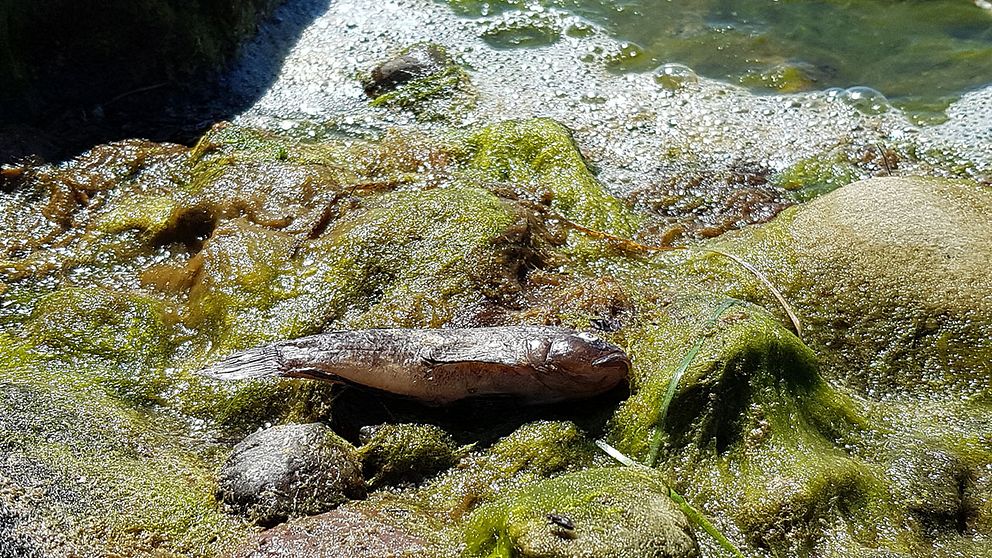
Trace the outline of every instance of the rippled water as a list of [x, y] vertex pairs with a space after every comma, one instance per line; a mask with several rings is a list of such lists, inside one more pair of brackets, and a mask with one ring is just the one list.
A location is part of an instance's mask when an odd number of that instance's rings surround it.
[[580, 16], [630, 44], [627, 55], [615, 65], [620, 70], [649, 70], [669, 61], [684, 64], [709, 77], [728, 80], [759, 90], [790, 92], [835, 87], [868, 86], [879, 91], [905, 109], [922, 113], [937, 111], [964, 92], [992, 82], [992, 11], [970, 0], [863, 0], [772, 1], [766, 0], [640, 0], [617, 2], [601, 0], [507, 0], [503, 1], [449, 0], [449, 4], [463, 15], [493, 20], [495, 27], [487, 36], [490, 43], [503, 48], [553, 42], [562, 34], [582, 34], [581, 24], [558, 30], [546, 14], [558, 10]]

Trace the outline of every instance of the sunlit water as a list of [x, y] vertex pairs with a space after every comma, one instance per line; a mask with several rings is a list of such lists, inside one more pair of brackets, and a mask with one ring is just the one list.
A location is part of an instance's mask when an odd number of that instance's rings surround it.
[[[572, 129], [583, 153], [609, 189], [619, 194], [677, 174], [687, 165], [716, 170], [752, 162], [777, 171], [801, 159], [857, 144], [906, 146], [920, 153], [951, 148], [978, 177], [992, 170], [992, 86], [965, 94], [935, 119], [919, 119], [888, 107], [880, 81], [818, 81], [807, 91], [787, 94], [745, 87], [694, 59], [656, 54], [671, 27], [659, 13], [682, 11], [681, 22], [696, 17], [702, 26], [701, 2], [680, 2], [677, 10], [666, 2], [652, 2], [658, 11], [649, 17], [630, 6], [619, 12], [614, 3], [572, 4], [549, 8], [530, 4], [513, 7], [420, 0], [289, 0], [249, 46], [227, 80], [231, 93], [256, 99], [237, 120], [246, 124], [307, 134], [377, 135], [392, 127], [444, 128], [516, 118], [552, 117]], [[479, 95], [475, 109], [440, 122], [419, 122], [407, 111], [371, 107], [357, 76], [405, 47], [424, 40], [443, 45], [466, 66]], [[271, 79], [259, 79], [258, 61], [287, 40], [282, 29], [303, 26]], [[935, 3], [955, 6], [974, 21], [992, 25], [992, 16], [967, 0]], [[946, 173], [905, 163], [899, 166], [899, 173]], [[645, 45], [643, 54], [625, 37], [636, 38]], [[731, 31], [708, 31], [709, 36], [731, 36]], [[766, 3], [770, 6], [804, 4], [808, 2]], [[892, 2], [885, 5], [923, 5], [916, 2]], [[656, 41], [645, 40], [654, 24]], [[984, 60], [970, 71], [981, 76], [980, 67]], [[929, 98], [938, 105], [943, 93]]]
[[556, 41], [561, 34], [582, 34], [581, 25], [557, 30], [545, 14], [552, 9], [579, 16], [606, 29], [614, 37], [630, 44], [627, 58], [616, 62], [617, 69], [643, 71], [671, 62], [687, 65], [703, 75], [745, 85], [757, 90], [789, 92], [836, 87], [867, 86], [879, 91], [900, 106], [919, 113], [940, 111], [947, 102], [975, 88], [992, 82], [992, 10], [970, 0], [851, 1], [833, 0], [774, 1], [766, 0], [636, 0], [617, 2], [598, 0], [511, 0], [505, 1], [449, 0], [449, 4], [462, 15], [489, 19], [502, 28], [488, 33], [489, 43], [504, 47]]

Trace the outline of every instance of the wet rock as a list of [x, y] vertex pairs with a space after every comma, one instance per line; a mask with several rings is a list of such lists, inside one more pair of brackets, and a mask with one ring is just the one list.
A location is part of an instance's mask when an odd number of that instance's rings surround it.
[[428, 43], [419, 43], [406, 48], [393, 58], [379, 65], [361, 79], [366, 94], [372, 99], [370, 107], [389, 107], [410, 110], [420, 121], [448, 121], [460, 119], [475, 107], [478, 95], [466, 70], [451, 58], [441, 46]]
[[744, 232], [728, 245], [728, 250], [743, 256], [760, 269], [774, 270], [773, 280], [784, 287], [807, 327], [806, 340], [827, 365], [823, 374], [854, 389], [880, 397], [890, 392], [943, 393], [949, 390], [973, 393], [990, 379], [987, 363], [992, 356], [992, 279], [987, 270], [992, 257], [992, 190], [975, 183], [915, 177], [873, 179], [850, 184], [796, 209], [788, 210], [766, 227]]
[[511, 493], [473, 512], [466, 532], [467, 556], [490, 556], [494, 549], [514, 548], [520, 557], [565, 558], [614, 558], [640, 556], [688, 558], [698, 556], [699, 550], [687, 518], [670, 499], [664, 482], [655, 473], [627, 468], [593, 468], [536, 483]]
[[417, 483], [451, 466], [456, 462], [458, 448], [451, 436], [445, 431], [435, 425], [403, 424], [385, 424], [362, 430], [363, 445], [359, 451], [370, 486], [388, 484]]
[[316, 514], [327, 511], [348, 500], [364, 497], [365, 485], [361, 475], [361, 467], [353, 448], [324, 424], [315, 424], [277, 426], [252, 434], [236, 446], [233, 453], [221, 469], [218, 481], [220, 498], [238, 512], [246, 514], [259, 524], [267, 525], [276, 523], [288, 517]]
[[339, 509], [327, 513], [290, 522], [260, 534], [235, 551], [229, 554], [226, 558], [386, 558], [421, 555], [416, 553], [424, 551], [425, 546], [422, 540], [387, 522], [376, 513], [349, 509]]
[[405, 50], [397, 56], [386, 61], [375, 67], [363, 84], [366, 94], [371, 98], [376, 98], [416, 79], [423, 78], [442, 72], [453, 63], [449, 55], [438, 45], [425, 43], [414, 45]]
[[44, 555], [30, 539], [24, 535], [22, 522], [24, 518], [19, 518], [17, 514], [0, 502], [0, 558], [43, 558]]
[[909, 509], [931, 522], [949, 524], [953, 529], [962, 515], [963, 501], [963, 491], [968, 474], [966, 468], [957, 457], [947, 452], [933, 449], [920, 449], [914, 452], [907, 452], [895, 458], [888, 470], [888, 475], [892, 480], [892, 487], [895, 498]]

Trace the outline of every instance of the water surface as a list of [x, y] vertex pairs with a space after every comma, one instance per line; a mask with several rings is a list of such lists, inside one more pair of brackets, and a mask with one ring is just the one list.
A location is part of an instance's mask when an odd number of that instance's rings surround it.
[[[876, 89], [905, 110], [924, 113], [941, 109], [964, 92], [992, 82], [992, 12], [968, 0], [852, 1], [833, 0], [799, 1], [738, 0], [631, 0], [620, 2], [600, 0], [499, 0], [484, 2], [473, 0], [449, 0], [453, 8], [464, 15], [488, 18], [504, 29], [487, 33], [491, 43], [506, 47], [555, 41], [554, 24], [548, 21], [548, 12], [565, 12], [582, 17], [631, 45], [626, 57], [615, 66], [623, 70], [649, 70], [663, 63], [682, 63], [709, 77], [724, 79], [760, 90], [789, 92], [837, 87], [866, 86]], [[527, 19], [544, 33], [506, 33], [505, 27], [520, 26], [520, 19]], [[565, 34], [582, 34], [581, 25], [559, 30]]]

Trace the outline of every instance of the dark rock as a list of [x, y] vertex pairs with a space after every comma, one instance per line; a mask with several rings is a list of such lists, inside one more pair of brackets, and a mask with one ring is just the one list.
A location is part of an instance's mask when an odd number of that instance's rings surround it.
[[34, 544], [21, 532], [24, 528], [21, 518], [14, 512], [6, 507], [0, 501], [0, 558], [41, 558], [43, 555]]
[[[280, 2], [273, 0], [208, 0], [191, 4], [175, 0], [107, 1], [84, 6], [67, 0], [28, 3], [8, 2], [0, 3], [0, 75], [0, 121], [44, 120], [59, 110], [112, 104], [130, 95], [173, 86], [217, 69], [235, 52], [238, 44], [253, 33], [259, 21]], [[91, 119], [104, 110], [100, 108], [90, 113]]]
[[385, 558], [418, 555], [426, 549], [422, 540], [387, 522], [376, 513], [349, 509], [339, 509], [320, 515], [290, 522], [260, 534], [229, 555], [228, 558]]
[[271, 525], [292, 516], [311, 515], [327, 511], [349, 499], [362, 498], [366, 492], [359, 462], [354, 449], [324, 424], [314, 424], [278, 426], [252, 434], [236, 446], [232, 454], [222, 468], [219, 475], [219, 497], [238, 512], [246, 514], [259, 524]]
[[431, 44], [416, 44], [405, 50], [401, 54], [382, 63], [373, 69], [369, 78], [364, 84], [366, 94], [372, 99], [394, 90], [412, 80], [425, 77], [443, 71], [453, 63], [450, 58], [441, 47]]

